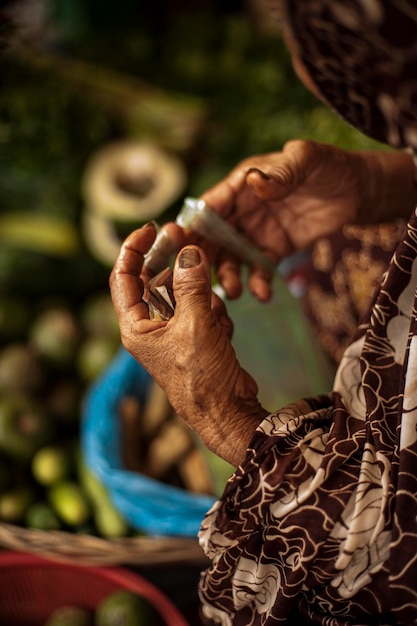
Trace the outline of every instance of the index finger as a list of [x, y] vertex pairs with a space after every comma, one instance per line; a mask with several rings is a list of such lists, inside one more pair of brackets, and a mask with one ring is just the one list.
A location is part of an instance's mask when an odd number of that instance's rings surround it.
[[133, 313], [137, 319], [149, 319], [148, 307], [142, 300], [144, 288], [140, 275], [142, 269], [144, 256], [151, 246], [156, 236], [156, 231], [153, 224], [147, 224], [147, 225], [135, 231], [129, 235], [123, 243], [116, 261], [110, 276], [110, 290], [114, 308], [119, 319], [124, 315]]

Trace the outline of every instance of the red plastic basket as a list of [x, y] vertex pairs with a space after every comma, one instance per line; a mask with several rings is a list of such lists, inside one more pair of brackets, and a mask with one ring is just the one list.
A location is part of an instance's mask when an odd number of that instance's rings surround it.
[[95, 567], [57, 562], [34, 555], [7, 551], [0, 553], [0, 624], [10, 626], [41, 626], [54, 610], [65, 605], [75, 605], [93, 610], [108, 594], [119, 589], [129, 590], [145, 597], [160, 615], [162, 623], [167, 626], [189, 626], [185, 619], [174, 605], [162, 592], [149, 582], [131, 571], [118, 567]]

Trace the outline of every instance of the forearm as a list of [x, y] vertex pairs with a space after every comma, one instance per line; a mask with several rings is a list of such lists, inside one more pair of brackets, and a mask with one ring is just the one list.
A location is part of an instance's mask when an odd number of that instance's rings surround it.
[[355, 153], [362, 163], [359, 185], [359, 206], [357, 223], [361, 225], [368, 225], [385, 222], [400, 218], [408, 219], [417, 204], [417, 194], [416, 171], [412, 155], [405, 152], [367, 152]]

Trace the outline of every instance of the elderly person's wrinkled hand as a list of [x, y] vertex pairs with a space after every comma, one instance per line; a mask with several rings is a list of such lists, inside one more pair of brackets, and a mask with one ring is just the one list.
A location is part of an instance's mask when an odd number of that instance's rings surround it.
[[144, 256], [153, 243], [156, 233], [154, 226], [150, 224], [130, 234], [124, 243], [111, 275], [110, 284], [113, 303], [118, 317], [123, 345], [149, 372], [165, 391], [173, 407], [199, 435], [206, 446], [234, 465], [238, 465], [242, 459], [256, 426], [267, 413], [257, 401], [257, 385], [250, 375], [240, 367], [230, 341], [232, 326], [222, 301], [211, 290], [210, 266], [204, 253], [196, 246], [187, 246], [179, 253], [174, 267], [173, 286], [176, 303], [174, 316], [168, 321], [156, 321], [149, 318], [148, 305], [143, 301], [144, 283], [141, 277]]
[[[373, 223], [399, 217], [398, 207], [404, 207], [403, 212], [407, 218], [416, 200], [412, 156], [403, 153], [363, 152], [350, 152], [325, 144], [298, 140], [287, 142], [282, 151], [247, 158], [237, 165], [225, 179], [200, 196], [207, 204], [243, 234], [276, 263], [298, 250], [306, 249], [319, 238], [339, 230], [346, 223]], [[196, 243], [204, 248], [217, 271], [218, 279], [229, 298], [238, 298], [242, 289], [240, 273], [241, 261], [211, 242], [204, 241], [197, 235], [169, 223], [165, 228], [182, 243]], [[247, 286], [260, 301], [267, 301], [271, 295], [271, 275], [262, 267], [252, 265]]]

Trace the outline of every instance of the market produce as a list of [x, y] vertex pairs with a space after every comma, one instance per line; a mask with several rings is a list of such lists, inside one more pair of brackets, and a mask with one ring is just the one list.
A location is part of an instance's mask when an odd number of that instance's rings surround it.
[[23, 485], [12, 488], [2, 492], [0, 495], [0, 519], [9, 523], [19, 523], [23, 521], [27, 510], [35, 499], [36, 495], [32, 487], [28, 485]]
[[108, 538], [115, 537], [122, 537], [129, 534], [129, 527], [124, 518], [111, 501], [106, 489], [90, 469], [86, 465], [81, 455], [78, 455], [78, 472], [80, 483], [85, 491], [90, 500], [92, 509], [92, 515], [94, 519], [95, 525], [100, 536]]
[[62, 606], [55, 610], [50, 616], [45, 623], [44, 626], [93, 626], [93, 620], [92, 611], [81, 607], [71, 606]]
[[82, 526], [89, 520], [92, 514], [91, 506], [85, 493], [79, 484], [73, 481], [67, 480], [56, 484], [51, 487], [48, 493], [48, 499], [53, 509], [61, 520], [69, 526], [74, 527]]
[[36, 501], [27, 508], [24, 521], [25, 526], [43, 531], [58, 530], [62, 528], [62, 523], [49, 504], [41, 501]]
[[[134, 536], [138, 531], [132, 528], [114, 504], [106, 487], [86, 464], [80, 442], [80, 421], [85, 393], [110, 363], [121, 346], [117, 320], [108, 291], [98, 291], [76, 304], [62, 298], [42, 298], [32, 302], [27, 314], [30, 321], [19, 341], [0, 340], [0, 521], [45, 531], [54, 530], [96, 535], [107, 539]], [[214, 490], [210, 469], [201, 450], [189, 429], [173, 410], [163, 390], [153, 381], [142, 406], [135, 395], [121, 398], [118, 409], [123, 462], [127, 472], [137, 472], [194, 493], [213, 494]]]
[[86, 383], [92, 383], [111, 360], [114, 355], [117, 345], [113, 338], [109, 337], [93, 336], [88, 336], [81, 344], [78, 350], [77, 357], [77, 367], [80, 375]]
[[64, 605], [55, 609], [42, 626], [163, 626], [163, 621], [151, 603], [145, 597], [133, 592], [124, 589], [120, 589], [107, 594], [100, 602], [95, 609], [88, 609], [80, 606]]
[[70, 366], [75, 356], [78, 345], [80, 330], [78, 323], [73, 312], [67, 308], [62, 306], [52, 306], [39, 314], [29, 329], [29, 343], [38, 354], [57, 366]]
[[71, 451], [69, 447], [61, 444], [62, 445], [50, 445], [40, 448], [33, 457], [31, 463], [31, 467], [32, 475], [40, 485], [49, 486], [70, 478], [72, 461], [71, 456]]
[[45, 381], [45, 373], [38, 356], [30, 346], [22, 342], [15, 342], [9, 344], [1, 350], [0, 357], [0, 391], [15, 392], [16, 394], [37, 392]]
[[[29, 321], [17, 340], [8, 341], [8, 332], [0, 336], [0, 522], [7, 522], [44, 530], [62, 529], [76, 531], [88, 522], [91, 532], [99, 533], [93, 522], [93, 508], [89, 496], [82, 485], [78, 474], [77, 461], [79, 454], [79, 428], [83, 396], [90, 381], [78, 368], [80, 351], [85, 342], [94, 340], [98, 346], [101, 342], [106, 345], [105, 358], [90, 359], [90, 364], [97, 376], [110, 361], [119, 347], [119, 333], [108, 292], [96, 292], [77, 305], [62, 298], [37, 299], [28, 306], [26, 317]], [[0, 299], [0, 317], [7, 321], [7, 315], [15, 310], [16, 297], [11, 296], [12, 306], [8, 306], [9, 299], [5, 296]]]
[[23, 463], [29, 462], [38, 449], [52, 439], [54, 432], [54, 425], [47, 414], [44, 407], [32, 398], [21, 395], [15, 395], [14, 390], [11, 394], [3, 393], [0, 398], [0, 453], [4, 454], [6, 458]]
[[122, 447], [124, 464], [127, 470], [140, 472], [154, 479], [181, 487], [193, 493], [213, 495], [215, 491], [211, 469], [205, 459], [200, 446], [187, 425], [176, 413], [169, 403], [165, 393], [156, 382], [152, 381], [149, 390], [146, 404], [142, 407], [135, 396], [127, 396], [120, 401], [119, 412], [122, 428]]
[[147, 600], [142, 596], [126, 590], [119, 590], [110, 594], [100, 603], [95, 612], [94, 626], [145, 626], [156, 625], [159, 623], [158, 616], [155, 610]]

